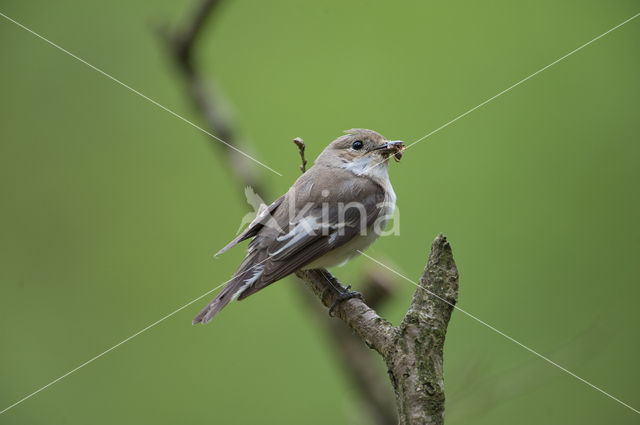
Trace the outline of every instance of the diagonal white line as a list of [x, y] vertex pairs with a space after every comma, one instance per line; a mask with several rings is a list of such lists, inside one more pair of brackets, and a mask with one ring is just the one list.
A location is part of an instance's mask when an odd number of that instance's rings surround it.
[[420, 285], [409, 278], [377, 260], [362, 251], [358, 250], [359, 253], [395, 274], [432, 295], [451, 306], [457, 310], [514, 343], [559, 369], [575, 378], [594, 389], [636, 413], [640, 415], [640, 411], [629, 405], [605, 391], [567, 369], [545, 356], [541, 354], [510, 336], [472, 314], [450, 302]]
[[12, 408], [18, 405], [65, 378], [110, 352], [146, 331], [150, 329], [194, 303], [218, 289], [228, 282], [225, 282], [200, 296], [149, 325], [97, 355], [64, 374], [23, 398], [10, 405], [1, 411], [0, 410], [0, 415], [6, 412]]
[[[59, 377], [19, 400], [0, 411], [0, 416], [4, 413], [32, 397], [70, 375], [98, 359], [127, 342], [171, 317], [197, 301], [210, 294], [234, 279], [238, 275], [234, 275], [231, 279], [222, 283], [214, 288], [194, 299], [149, 325], [102, 352]], [[240, 274], [246, 273], [270, 258], [270, 255], [262, 261], [259, 262]]]
[[[406, 147], [407, 149], [411, 147], [438, 132], [485, 105], [530, 79], [577, 52], [617, 29], [633, 20], [640, 15], [640, 13], [638, 13], [633, 16], [594, 38], [578, 47], [547, 65], [505, 89], [481, 103], [463, 113], [413, 142]], [[385, 159], [369, 167], [365, 172], [388, 160]]]
[[640, 15], [640, 13], [638, 13], [633, 16], [594, 38], [580, 46], [526, 77], [495, 95], [491, 97], [448, 122], [434, 130], [407, 146], [407, 149], [452, 124], [467, 115], [471, 113], [523, 83], [549, 68], [591, 44], [601, 38], [624, 25], [631, 21]]
[[111, 80], [122, 86], [158, 107], [211, 137], [216, 140], [222, 143], [226, 146], [267, 169], [276, 174], [282, 177], [282, 174], [251, 156], [194, 123], [137, 90], [99, 68], [93, 65], [34, 31], [6, 15], [0, 12], [0, 16], [11, 22], [61, 51], [72, 57]]

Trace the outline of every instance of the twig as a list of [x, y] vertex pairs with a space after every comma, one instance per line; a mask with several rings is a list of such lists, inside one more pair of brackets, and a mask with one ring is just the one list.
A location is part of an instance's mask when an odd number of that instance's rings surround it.
[[303, 139], [299, 137], [296, 137], [293, 141], [293, 142], [298, 148], [301, 159], [301, 163], [300, 168], [301, 172], [304, 173], [306, 172], [306, 167], [307, 161], [305, 158], [305, 149], [306, 147]]

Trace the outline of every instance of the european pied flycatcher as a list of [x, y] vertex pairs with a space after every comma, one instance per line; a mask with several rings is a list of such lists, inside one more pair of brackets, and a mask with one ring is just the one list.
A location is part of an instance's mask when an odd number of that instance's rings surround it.
[[312, 167], [298, 179], [288, 191], [270, 205], [261, 209], [256, 218], [242, 233], [216, 254], [221, 254], [240, 242], [250, 238], [247, 255], [223, 290], [194, 318], [193, 323], [208, 323], [223, 307], [236, 298], [241, 300], [298, 270], [330, 267], [344, 264], [374, 242], [383, 231], [395, 208], [396, 196], [389, 180], [388, 169], [389, 158], [393, 156], [399, 161], [404, 149], [403, 141], [389, 141], [375, 131], [363, 129], [352, 129], [329, 144], [318, 157]]

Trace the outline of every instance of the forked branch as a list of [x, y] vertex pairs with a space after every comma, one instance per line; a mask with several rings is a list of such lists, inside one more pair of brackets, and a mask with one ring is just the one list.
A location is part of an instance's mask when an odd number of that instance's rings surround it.
[[[381, 317], [360, 298], [352, 298], [341, 303], [335, 308], [336, 315], [357, 333], [368, 346], [376, 350], [386, 362], [390, 379], [395, 391], [400, 425], [444, 424], [444, 403], [445, 399], [443, 369], [443, 350], [448, 324], [458, 297], [458, 272], [450, 245], [445, 236], [439, 234], [433, 242], [428, 261], [408, 311], [399, 327], [393, 327], [390, 322]], [[325, 306], [331, 306], [339, 297], [333, 286], [340, 283], [327, 271], [323, 269], [296, 272], [312, 290]]]

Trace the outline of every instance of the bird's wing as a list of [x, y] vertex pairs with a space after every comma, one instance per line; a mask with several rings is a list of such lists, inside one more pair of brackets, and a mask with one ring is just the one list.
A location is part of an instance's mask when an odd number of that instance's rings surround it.
[[[238, 270], [240, 272], [262, 262], [260, 275], [240, 294], [238, 299], [243, 299], [276, 281], [311, 263], [336, 248], [348, 242], [360, 232], [362, 225], [368, 232], [380, 214], [384, 200], [384, 190], [369, 179], [355, 178], [351, 174], [350, 178], [338, 179], [331, 182], [331, 202], [318, 202], [311, 204], [307, 210], [300, 210], [300, 217], [289, 223], [285, 231], [277, 235], [266, 231], [258, 233], [256, 237], [249, 245], [249, 254]], [[356, 199], [360, 206], [344, 207]], [[319, 186], [316, 190], [323, 190]]]
[[[268, 208], [268, 217], [259, 217], [239, 236], [220, 252], [225, 251], [239, 242], [255, 235], [249, 246], [247, 255], [232, 278], [221, 292], [194, 318], [193, 323], [207, 323], [234, 298], [243, 299], [312, 262], [332, 250], [348, 242], [360, 232], [360, 220], [364, 213], [365, 226], [369, 229], [380, 215], [384, 200], [384, 190], [371, 180], [355, 176], [347, 171], [339, 169], [326, 170], [323, 178], [318, 178], [317, 169], [315, 165], [298, 179], [289, 191]], [[363, 208], [340, 208], [340, 204], [346, 205], [357, 200]], [[330, 192], [326, 199], [321, 195], [326, 189]]]
[[285, 196], [284, 195], [277, 199], [265, 209], [263, 211], [259, 211], [256, 217], [248, 226], [244, 231], [214, 255], [216, 256], [220, 255], [228, 250], [240, 242], [253, 237], [266, 225], [272, 223], [273, 218], [272, 216], [277, 209], [281, 204]]

